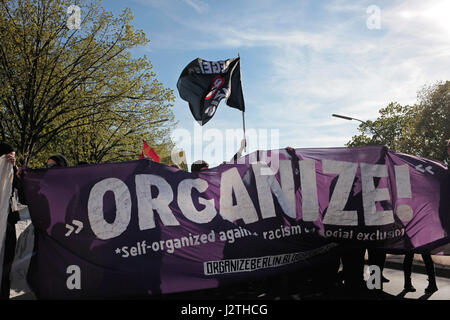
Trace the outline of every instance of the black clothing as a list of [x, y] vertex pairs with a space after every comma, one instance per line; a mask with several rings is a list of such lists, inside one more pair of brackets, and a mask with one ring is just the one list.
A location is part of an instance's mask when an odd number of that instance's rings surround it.
[[355, 292], [365, 288], [364, 273], [364, 257], [366, 248], [355, 247], [347, 246], [343, 246], [341, 256], [343, 267], [344, 285], [347, 290]]
[[[3, 269], [0, 296], [0, 300], [8, 300], [10, 292], [10, 274], [12, 267], [13, 259], [14, 261], [16, 242], [16, 237], [15, 222], [11, 223], [8, 221], [6, 229], [5, 241], [4, 246], [4, 252]], [[10, 220], [11, 213], [8, 217], [8, 220]]]
[[208, 163], [202, 160], [198, 161], [197, 161], [193, 163], [192, 162], [191, 168], [191, 172], [198, 172], [200, 171], [204, 168], [208, 168]]
[[369, 248], [367, 249], [368, 253], [368, 264], [371, 265], [376, 265], [380, 268], [380, 272], [382, 273], [384, 268], [386, 257], [386, 253], [384, 250], [376, 248]]
[[[426, 270], [429, 280], [431, 283], [435, 283], [435, 273], [434, 264], [430, 254], [422, 254], [423, 262], [424, 260]], [[409, 253], [405, 255], [403, 264], [405, 280], [407, 280], [411, 278], [412, 270], [412, 264], [414, 255], [413, 253]]]
[[5, 155], [3, 154], [8, 154], [14, 151], [14, 150], [9, 144], [5, 143], [1, 142], [3, 143], [0, 143], [0, 156]]

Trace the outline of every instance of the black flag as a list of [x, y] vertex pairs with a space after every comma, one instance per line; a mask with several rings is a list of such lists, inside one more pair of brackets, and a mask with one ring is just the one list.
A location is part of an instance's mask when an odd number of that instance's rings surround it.
[[245, 106], [242, 92], [240, 66], [240, 57], [222, 61], [207, 61], [200, 58], [195, 59], [186, 66], [178, 79], [177, 86], [180, 95], [182, 99], [189, 102], [190, 109], [195, 119], [202, 125], [206, 124], [214, 115], [221, 100], [225, 97], [227, 105], [245, 112]]

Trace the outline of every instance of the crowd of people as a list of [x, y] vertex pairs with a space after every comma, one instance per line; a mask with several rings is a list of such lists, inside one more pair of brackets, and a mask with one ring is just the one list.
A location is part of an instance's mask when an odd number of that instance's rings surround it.
[[[343, 284], [347, 290], [356, 292], [366, 286], [364, 279], [364, 271], [365, 257], [366, 249], [368, 252], [368, 261], [369, 265], [377, 265], [381, 271], [381, 282], [390, 282], [382, 274], [386, 258], [386, 252], [375, 248], [352, 247], [344, 245], [340, 254], [343, 270], [336, 276], [336, 281]], [[7, 220], [7, 222], [4, 245], [4, 255], [0, 299], [9, 299], [10, 287], [10, 274], [15, 252], [16, 238], [15, 224], [19, 221], [19, 217], [18, 212], [13, 211], [11, 205]], [[20, 170], [16, 164], [16, 160], [14, 148], [7, 143], [2, 142], [0, 145], [0, 157], [4, 156], [12, 165], [14, 172], [12, 197], [16, 197], [16, 200], [26, 205], [26, 202], [22, 191]], [[429, 253], [422, 253], [422, 258], [425, 264], [429, 284], [425, 291], [428, 294], [432, 294], [438, 290], [436, 282], [435, 270], [433, 261]], [[405, 254], [403, 265], [404, 269], [404, 290], [407, 292], [415, 292], [416, 290], [412, 284], [411, 276], [414, 253], [410, 252]], [[63, 167], [69, 167], [69, 161], [62, 154], [57, 154], [47, 158], [46, 168]], [[203, 160], [197, 160], [191, 166], [191, 172], [199, 172], [209, 168], [209, 164]], [[246, 146], [246, 140], [243, 139], [239, 150], [229, 162], [235, 161], [242, 156], [242, 153]], [[447, 151], [450, 156], [450, 140], [447, 141]], [[78, 164], [79, 165], [89, 164], [86, 161]], [[293, 148], [287, 147], [287, 150], [292, 152]], [[176, 164], [171, 166], [181, 169]]]

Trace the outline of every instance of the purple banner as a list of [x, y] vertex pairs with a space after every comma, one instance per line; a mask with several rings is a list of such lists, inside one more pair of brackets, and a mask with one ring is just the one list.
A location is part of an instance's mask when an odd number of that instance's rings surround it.
[[24, 174], [25, 193], [36, 232], [36, 253], [30, 265], [29, 280], [39, 298], [95, 298], [135, 296], [210, 288], [231, 282], [307, 266], [318, 263], [340, 243], [379, 247], [395, 253], [436, 249], [450, 242], [449, 185], [448, 167], [438, 162], [389, 151], [382, 147], [277, 150], [253, 153], [240, 159], [237, 164], [227, 164], [197, 173], [189, 173], [148, 160], [52, 169], [26, 170]]

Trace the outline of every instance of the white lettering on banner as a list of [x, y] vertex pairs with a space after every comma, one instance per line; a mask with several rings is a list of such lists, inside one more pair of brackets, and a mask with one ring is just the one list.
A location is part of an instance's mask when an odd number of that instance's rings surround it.
[[[268, 166], [262, 167], [261, 172], [262, 175], [272, 175], [279, 171], [280, 162], [279, 157], [279, 151], [275, 150], [272, 150], [269, 156], [267, 151], [259, 151], [259, 157], [261, 162], [268, 164], [270, 163], [270, 165]], [[275, 135], [277, 134], [276, 132]]]
[[197, 210], [194, 205], [192, 199], [192, 189], [196, 189], [197, 191], [201, 193], [205, 192], [208, 188], [208, 182], [202, 179], [198, 178], [199, 179], [186, 179], [181, 181], [178, 187], [178, 204], [180, 209], [184, 216], [193, 222], [201, 224], [210, 222], [217, 214], [214, 203], [214, 199], [209, 200], [199, 197], [199, 203], [206, 207], [202, 210]]
[[305, 260], [328, 251], [337, 246], [337, 243], [331, 243], [321, 247], [307, 251], [267, 256], [236, 259], [232, 259], [213, 261], [207, 261], [203, 263], [204, 269], [204, 275], [210, 276], [212, 275], [254, 271], [268, 268], [272, 268], [290, 264]]
[[258, 234], [256, 233], [252, 233], [248, 230], [241, 227], [233, 229], [229, 229], [225, 231], [220, 231], [219, 233], [219, 237], [220, 241], [222, 241], [230, 243], [234, 243], [237, 239], [251, 236], [255, 236]]
[[[285, 201], [282, 203], [280, 203], [285, 213], [290, 217], [296, 219], [296, 210], [295, 187], [294, 178], [292, 169], [292, 165], [290, 160], [280, 160], [280, 166], [279, 170], [280, 174], [280, 179], [282, 183], [281, 189], [283, 194], [276, 198], [281, 199], [284, 197]], [[274, 176], [273, 176], [272, 184], [277, 182]]]
[[[154, 210], [158, 213], [164, 225], [174, 226], [180, 224], [173, 214], [171, 208], [170, 210], [169, 205], [173, 200], [173, 192], [171, 186], [164, 178], [151, 174], [141, 174], [135, 176], [136, 186], [136, 191], [138, 203], [138, 208], [139, 224], [140, 230], [145, 230], [154, 228], [155, 226]], [[158, 188], [158, 194], [156, 198], [152, 198], [151, 189], [152, 185]]]
[[295, 197], [294, 182], [291, 167], [291, 161], [287, 160], [282, 160], [280, 164], [280, 179], [282, 183], [282, 188], [273, 174], [269, 175], [262, 174], [262, 170], [260, 169], [268, 168], [267, 164], [260, 162], [251, 165], [254, 173], [256, 182], [259, 202], [263, 219], [273, 217], [275, 217], [275, 211], [272, 194], [273, 191], [285, 214], [292, 218], [296, 218], [295, 203]]
[[400, 198], [412, 198], [411, 187], [410, 180], [409, 169], [408, 165], [401, 165], [399, 166], [395, 166], [395, 173], [397, 192], [397, 196]]
[[[270, 179], [274, 179], [273, 175], [260, 175], [262, 166], [267, 166], [265, 163], [259, 162], [251, 165], [254, 173], [259, 204], [262, 217], [264, 219], [276, 216], [274, 204], [272, 196], [271, 189], [272, 185], [271, 184]], [[276, 183], [274, 187], [276, 189]]]
[[[223, 218], [232, 222], [241, 219], [247, 224], [258, 221], [258, 216], [251, 199], [237, 169], [236, 168], [232, 168], [222, 173], [220, 188], [220, 214]], [[235, 195], [236, 205], [233, 204], [233, 194]]]
[[[123, 233], [128, 226], [131, 218], [131, 197], [127, 185], [119, 179], [115, 178], [107, 178], [95, 184], [90, 193], [88, 201], [88, 216], [91, 228], [98, 238], [104, 240], [116, 237]], [[107, 191], [112, 191], [114, 195], [116, 207], [116, 216], [113, 223], [109, 223], [104, 219], [103, 202], [103, 198]]]
[[339, 174], [338, 179], [336, 184], [329, 204], [328, 209], [323, 221], [324, 224], [337, 225], [343, 225], [354, 226], [358, 225], [357, 211], [354, 210], [350, 211], [345, 211], [343, 210], [346, 204], [352, 188], [354, 178], [355, 178], [358, 165], [357, 163], [329, 160], [323, 160], [322, 163], [324, 173], [329, 174]]
[[[412, 197], [411, 187], [410, 180], [409, 169], [408, 165], [396, 165], [395, 168], [395, 177], [397, 190], [397, 194], [398, 198], [404, 198], [411, 199]], [[410, 221], [413, 216], [413, 210], [409, 205], [405, 204], [399, 204], [396, 209], [396, 213], [400, 220], [404, 222]]]
[[319, 207], [317, 191], [316, 173], [315, 168], [315, 164], [314, 160], [300, 160], [299, 163], [301, 184], [302, 204], [302, 217], [303, 221], [309, 221], [307, 222], [317, 221], [319, 214]]
[[376, 211], [376, 201], [390, 200], [389, 192], [387, 188], [375, 188], [373, 177], [378, 177], [382, 178], [388, 176], [387, 169], [385, 165], [361, 163], [362, 193], [364, 212], [365, 226], [379, 226], [394, 223], [393, 210]]
[[[94, 185], [89, 195], [88, 204], [88, 215], [91, 228], [97, 237], [104, 240], [120, 236], [127, 228], [131, 219], [131, 197], [127, 185], [118, 178], [107, 178]], [[252, 169], [255, 179], [257, 196], [262, 220], [276, 216], [273, 194], [286, 216], [297, 219], [294, 177], [290, 160], [281, 160], [279, 169], [280, 183], [274, 175], [265, 175], [264, 169], [270, 170], [267, 164], [262, 162], [252, 163]], [[155, 211], [159, 216], [164, 226], [176, 226], [180, 224], [169, 206], [174, 200], [173, 187], [163, 178], [153, 174], [140, 174], [135, 176], [139, 229], [144, 230], [155, 228]], [[343, 210], [349, 199], [359, 163], [329, 160], [322, 160], [322, 166], [324, 174], [337, 174], [335, 186], [323, 221], [324, 225], [357, 226], [358, 222], [357, 212]], [[257, 222], [259, 218], [253, 202], [237, 168], [234, 167], [222, 172], [220, 183], [220, 207], [219, 214], [225, 219], [233, 222], [242, 219], [245, 224]], [[376, 201], [391, 200], [388, 188], [375, 188], [374, 177], [388, 178], [387, 166], [383, 165], [361, 163], [362, 194], [365, 225], [370, 226], [388, 225], [394, 222], [392, 210], [376, 211]], [[182, 214], [193, 223], [203, 224], [211, 221], [218, 215], [214, 199], [207, 199], [199, 195], [198, 201], [203, 207], [202, 211], [195, 207], [192, 197], [194, 188], [200, 194], [208, 191], [208, 181], [199, 178], [181, 180], [177, 187], [177, 202]], [[299, 160], [303, 221], [313, 222], [319, 220], [319, 208], [315, 160], [310, 160]], [[408, 199], [412, 198], [408, 166], [395, 166], [397, 196]], [[116, 206], [115, 220], [111, 224], [104, 219], [103, 197], [108, 191], [113, 192]], [[403, 221], [411, 220], [413, 213], [412, 208], [406, 204], [401, 204], [396, 207], [396, 212]], [[152, 186], [158, 190], [157, 197], [152, 197]], [[381, 238], [375, 235], [370, 238]]]

